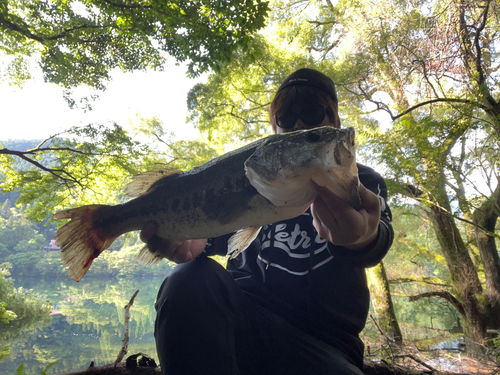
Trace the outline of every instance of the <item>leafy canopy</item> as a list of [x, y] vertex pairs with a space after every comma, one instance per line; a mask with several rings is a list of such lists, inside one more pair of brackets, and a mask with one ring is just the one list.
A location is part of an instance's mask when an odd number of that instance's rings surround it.
[[11, 58], [4, 75], [10, 82], [20, 84], [30, 77], [29, 57], [38, 57], [46, 81], [70, 88], [83, 84], [99, 89], [104, 89], [104, 82], [109, 80], [111, 69], [118, 68], [127, 71], [162, 68], [167, 52], [178, 61], [188, 60], [188, 71], [192, 77], [210, 69], [219, 69], [220, 65], [230, 60], [233, 52], [239, 48], [245, 49], [252, 38], [252, 33], [263, 27], [268, 10], [268, 2], [261, 0], [236, 0], [218, 1], [214, 0], [168, 1], [146, 0], [56, 0], [42, 1], [20, 0], [8, 0], [0, 2], [0, 51]]
[[76, 201], [80, 204], [103, 202], [116, 202], [126, 177], [136, 174], [150, 163], [148, 157], [151, 153], [149, 147], [134, 140], [117, 124], [110, 127], [99, 125], [90, 125], [78, 128], [73, 128], [65, 134], [51, 137], [43, 141], [37, 146], [27, 150], [13, 150], [0, 146], [0, 172], [4, 175], [0, 186], [3, 191], [19, 191], [21, 195], [16, 204], [28, 204], [26, 212], [28, 218], [43, 221], [48, 214], [67, 207]]

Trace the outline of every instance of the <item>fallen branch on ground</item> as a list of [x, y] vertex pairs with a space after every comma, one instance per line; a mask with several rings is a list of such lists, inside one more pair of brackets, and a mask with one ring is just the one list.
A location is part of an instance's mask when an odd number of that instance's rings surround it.
[[130, 309], [133, 304], [136, 297], [139, 291], [140, 290], [137, 290], [132, 297], [129, 302], [124, 308], [125, 308], [125, 318], [124, 327], [125, 325], [123, 344], [117, 358], [114, 363], [115, 366], [122, 361], [122, 360], [127, 353], [128, 344], [129, 342], [129, 327], [130, 313]]

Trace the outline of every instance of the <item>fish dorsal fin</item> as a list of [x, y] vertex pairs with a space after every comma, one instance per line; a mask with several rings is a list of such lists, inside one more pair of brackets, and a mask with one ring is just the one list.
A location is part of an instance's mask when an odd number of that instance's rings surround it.
[[228, 241], [228, 250], [227, 255], [230, 256], [230, 259], [234, 259], [250, 245], [256, 238], [262, 227], [253, 226], [237, 231]]
[[165, 177], [181, 173], [181, 171], [174, 169], [156, 169], [154, 170], [148, 171], [132, 177], [132, 181], [125, 186], [124, 191], [125, 196], [130, 198], [137, 197], [143, 195], [148, 192], [152, 185], [159, 180]]

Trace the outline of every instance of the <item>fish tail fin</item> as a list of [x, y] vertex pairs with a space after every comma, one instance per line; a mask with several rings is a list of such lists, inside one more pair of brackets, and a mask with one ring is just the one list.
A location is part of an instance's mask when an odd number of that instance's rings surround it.
[[102, 205], [89, 205], [57, 212], [53, 217], [55, 219], [71, 219], [71, 221], [59, 229], [54, 240], [61, 250], [61, 259], [64, 267], [69, 266], [68, 275], [77, 282], [87, 273], [94, 259], [98, 257], [105, 249], [109, 247], [118, 236], [109, 236], [100, 228], [95, 225], [95, 220], [101, 215], [104, 210], [108, 210], [112, 206]]

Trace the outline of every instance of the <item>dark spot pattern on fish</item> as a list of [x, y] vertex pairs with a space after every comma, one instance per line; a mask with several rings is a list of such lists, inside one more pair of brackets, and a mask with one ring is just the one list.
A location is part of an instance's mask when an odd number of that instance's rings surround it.
[[172, 203], [171, 208], [174, 213], [179, 213], [180, 199], [176, 198], [177, 199], [174, 199]]
[[205, 214], [209, 220], [215, 220], [221, 224], [227, 224], [236, 220], [247, 211], [250, 200], [259, 193], [250, 185], [249, 187], [239, 191], [231, 192], [224, 194], [224, 200], [214, 199], [209, 199], [209, 195], [207, 191], [207, 198], [202, 208]]
[[214, 188], [207, 190], [206, 193], [205, 198], [205, 202], [209, 202], [213, 201], [216, 197], [216, 193]]
[[233, 179], [229, 176], [226, 176], [224, 180], [224, 191], [226, 192], [230, 192], [235, 190], [235, 187], [233, 183]]
[[167, 201], [166, 200], [162, 200], [160, 204], [158, 206], [159, 210], [165, 213], [167, 213], [169, 210], [169, 205]]
[[120, 226], [121, 223], [126, 220], [134, 217], [135, 213], [127, 207], [123, 205], [117, 206], [126, 209], [118, 211], [116, 208], [110, 206], [104, 210], [101, 216], [95, 219], [94, 226], [99, 227], [103, 229], [104, 231], [108, 231], [111, 227]]
[[201, 191], [200, 193], [195, 192], [193, 195], [192, 200], [192, 204], [195, 209], [200, 207], [201, 206], [203, 201], [202, 195]]
[[182, 209], [186, 211], [190, 209], [191, 207], [190, 197], [186, 197], [188, 198], [185, 198], [183, 204]]

